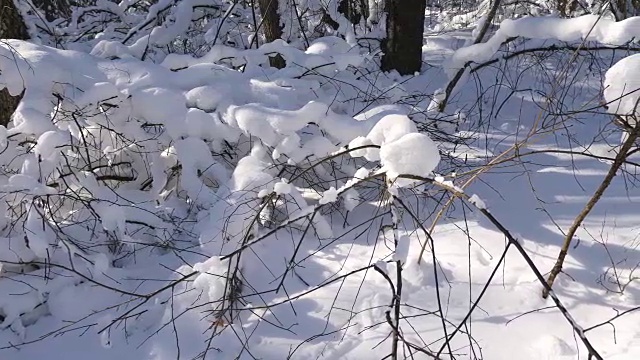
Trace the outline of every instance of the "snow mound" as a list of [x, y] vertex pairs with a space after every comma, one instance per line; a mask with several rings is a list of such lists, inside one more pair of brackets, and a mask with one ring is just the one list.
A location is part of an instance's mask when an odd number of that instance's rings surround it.
[[348, 53], [352, 48], [346, 41], [338, 37], [334, 36], [326, 36], [312, 42], [305, 52], [308, 54], [324, 55], [343, 54]]
[[193, 269], [199, 273], [195, 279], [193, 285], [195, 288], [201, 290], [206, 297], [208, 302], [211, 302], [214, 309], [218, 308], [220, 305], [220, 301], [224, 296], [225, 292], [226, 280], [225, 274], [229, 265], [225, 262], [216, 257], [211, 257], [205, 261], [194, 265]]
[[[394, 141], [407, 134], [417, 132], [417, 128], [411, 119], [407, 115], [394, 114], [390, 114], [384, 116], [378, 120], [365, 137], [361, 136], [353, 139], [349, 145], [350, 148], [355, 148], [363, 146], [372, 145], [380, 146]], [[355, 157], [364, 157], [370, 161], [375, 161], [380, 160], [380, 150], [374, 147], [354, 151], [350, 154]]]
[[603, 94], [608, 108], [608, 112], [621, 115], [632, 115], [637, 113], [638, 103], [640, 100], [640, 76], [638, 76], [638, 70], [640, 67], [640, 55], [636, 54], [625, 58], [619, 61], [610, 68], [606, 73], [604, 83], [604, 90]]
[[537, 359], [557, 359], [574, 356], [576, 352], [573, 347], [563, 340], [554, 335], [545, 335], [534, 341], [531, 346], [532, 353], [535, 354]]
[[413, 175], [423, 177], [429, 176], [437, 166], [440, 161], [440, 156], [437, 145], [427, 135], [419, 133], [411, 133], [403, 136], [397, 140], [383, 145], [380, 150], [381, 163], [389, 178], [395, 178], [400, 175]]
[[367, 137], [374, 145], [382, 145], [396, 140], [407, 134], [417, 132], [417, 128], [411, 119], [404, 115], [391, 114], [383, 117], [380, 121], [376, 123], [367, 136]]

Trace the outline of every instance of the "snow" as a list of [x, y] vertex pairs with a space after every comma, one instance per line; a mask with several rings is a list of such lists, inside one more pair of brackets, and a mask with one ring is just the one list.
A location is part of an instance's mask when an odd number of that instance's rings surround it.
[[411, 243], [411, 237], [404, 235], [398, 237], [398, 240], [392, 260], [399, 261], [405, 265], [408, 261], [408, 256]]
[[282, 180], [274, 184], [274, 192], [278, 195], [289, 194], [292, 190], [292, 185], [288, 183], [287, 179], [280, 179]]
[[[323, 55], [335, 63], [336, 68], [339, 70], [344, 70], [349, 66], [359, 66], [364, 62], [358, 52], [358, 48], [353, 46], [346, 41], [338, 37], [332, 36], [326, 36], [312, 42], [306, 50], [305, 54]], [[317, 67], [326, 64], [326, 60], [319, 57]], [[309, 61], [306, 66], [312, 65]]]
[[[417, 132], [414, 122], [405, 115], [395, 114], [388, 114], [381, 117], [377, 120], [366, 136], [359, 136], [353, 139], [349, 144], [350, 149], [372, 145], [380, 146], [394, 141], [407, 134]], [[352, 151], [350, 153], [352, 157], [364, 157], [369, 161], [375, 161], [380, 160], [380, 149], [371, 147]], [[384, 109], [378, 109], [383, 114]], [[375, 114], [369, 115], [375, 118]]]
[[338, 37], [332, 36], [327, 36], [316, 40], [309, 45], [305, 52], [308, 54], [326, 55], [341, 54], [348, 53], [353, 48], [347, 42], [342, 39]]
[[369, 176], [370, 172], [370, 170], [364, 167], [361, 167], [356, 171], [354, 175], [354, 179], [358, 180], [362, 180], [367, 178]]
[[556, 39], [562, 41], [593, 41], [612, 46], [616, 46], [625, 44], [640, 36], [640, 18], [633, 17], [617, 22], [612, 19], [595, 15], [585, 15], [579, 17], [566, 19], [554, 17], [526, 17], [514, 20], [508, 19], [501, 22], [499, 30], [486, 42], [461, 48], [454, 53], [447, 69], [450, 75], [460, 69], [469, 61], [480, 63], [490, 60], [503, 42], [512, 37], [523, 37], [531, 39]]
[[640, 66], [640, 55], [631, 55], [615, 63], [606, 73], [604, 83], [603, 95], [609, 112], [614, 114], [625, 115], [635, 115], [637, 112], [638, 102], [640, 98], [638, 91], [640, 88], [640, 78], [637, 73], [638, 66]]
[[486, 205], [484, 201], [476, 194], [474, 194], [469, 197], [469, 202], [479, 209], [482, 210], [486, 209]]
[[[217, 163], [211, 155], [210, 149], [204, 141], [198, 138], [190, 137], [189, 138], [178, 140], [174, 145], [175, 152], [182, 165], [181, 175], [182, 187], [188, 194], [191, 199], [203, 204], [210, 205], [212, 200], [215, 196], [213, 192], [204, 183], [201, 179], [201, 177], [209, 175], [211, 179], [219, 183], [224, 182], [229, 178], [229, 174], [226, 168]], [[199, 171], [202, 175], [198, 175]]]
[[[540, 296], [541, 286], [520, 254], [511, 246], [503, 261], [505, 235], [479, 211], [471, 212], [451, 191], [467, 194], [475, 208], [486, 209], [515, 236], [543, 275], [553, 266], [566, 231], [600, 183], [618, 149], [620, 129], [609, 126], [612, 114], [636, 114], [639, 57], [622, 51], [593, 50], [593, 56], [556, 51], [507, 59], [495, 55], [551, 45], [594, 42], [606, 47], [621, 46], [640, 36], [639, 17], [618, 22], [594, 14], [570, 18], [521, 16], [511, 4], [499, 15], [505, 19], [481, 43], [472, 45], [491, 2], [483, 1], [468, 14], [434, 13], [425, 28], [424, 73], [405, 77], [379, 72], [379, 43], [385, 24], [382, 0], [368, 0], [369, 17], [356, 26], [337, 11], [338, 2], [301, 1], [294, 8], [306, 10], [299, 20], [289, 7], [283, 39], [268, 44], [251, 29], [255, 20], [245, 2], [160, 0], [144, 10], [133, 1], [99, 1], [92, 7], [74, 9], [73, 19], [44, 23], [39, 14], [24, 8], [34, 41], [0, 41], [0, 86], [23, 98], [8, 127], [0, 127], [0, 346], [3, 359], [48, 359], [64, 353], [67, 359], [163, 360], [168, 359], [371, 359], [389, 356], [391, 330], [384, 318], [393, 299], [389, 279], [398, 290], [398, 260], [402, 267], [401, 329], [404, 339], [432, 352], [444, 345], [443, 316], [447, 335], [463, 325], [450, 342], [458, 358], [513, 359], [573, 359], [587, 355], [563, 315]], [[554, 289], [574, 320], [585, 329], [611, 320], [616, 332], [608, 324], [585, 332], [604, 359], [635, 359], [640, 355], [638, 299], [638, 185], [634, 175], [640, 154], [634, 153], [580, 228]], [[435, 110], [452, 75], [467, 64], [498, 60], [495, 65], [474, 70], [474, 78], [463, 77], [446, 113]], [[324, 10], [339, 24], [338, 30], [323, 29], [320, 21]], [[268, 57], [279, 52], [288, 64], [282, 69], [270, 68]], [[562, 116], [539, 113], [543, 102], [555, 105]], [[406, 349], [399, 356], [418, 359], [425, 354]], [[607, 102], [608, 115], [598, 110], [601, 97]], [[55, 39], [37, 29], [56, 28]], [[495, 158], [505, 162], [491, 168], [484, 166]], [[425, 178], [419, 184], [401, 175]], [[440, 358], [453, 358], [445, 347]], [[463, 321], [475, 301], [479, 306]], [[548, 129], [571, 129], [569, 135]]]
[[226, 261], [222, 261], [215, 257], [212, 257], [203, 262], [194, 264], [193, 269], [199, 273], [195, 278], [193, 284], [194, 288], [202, 291], [205, 297], [205, 300], [215, 311], [221, 307], [221, 301], [224, 297], [225, 291], [225, 274], [227, 273], [228, 265]]
[[320, 205], [331, 203], [337, 201], [338, 197], [338, 191], [334, 188], [336, 187], [331, 187], [322, 194], [322, 198], [319, 200], [319, 204], [322, 204]]
[[27, 219], [25, 223], [25, 229], [26, 237], [29, 242], [29, 247], [34, 253], [38, 257], [43, 259], [48, 258], [49, 246], [55, 241], [56, 236], [49, 223], [41, 216], [42, 209], [38, 209], [37, 205], [32, 205], [29, 211]]
[[63, 146], [67, 141], [67, 140], [62, 132], [54, 131], [48, 131], [40, 136], [34, 149], [34, 152], [42, 158], [42, 159], [47, 160], [55, 161], [55, 158], [57, 158], [57, 153], [59, 153], [59, 147]]
[[[419, 133], [409, 133], [393, 141], [384, 144], [380, 150], [380, 162], [389, 177], [393, 179], [401, 175], [412, 175], [420, 177], [428, 177], [435, 169], [440, 161], [440, 155], [437, 145], [427, 135]], [[415, 158], [419, 155], [419, 159]]]
[[371, 142], [372, 144], [381, 145], [395, 141], [407, 134], [417, 132], [415, 124], [407, 116], [399, 115], [388, 115], [379, 120], [368, 134], [367, 137]]
[[357, 207], [360, 202], [360, 195], [357, 190], [353, 189], [349, 189], [344, 193], [343, 197], [345, 209], [348, 211], [351, 211]]

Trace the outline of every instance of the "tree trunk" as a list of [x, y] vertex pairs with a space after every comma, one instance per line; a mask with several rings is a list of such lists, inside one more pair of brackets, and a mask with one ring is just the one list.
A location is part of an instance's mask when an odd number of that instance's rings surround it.
[[69, 4], [68, 0], [33, 0], [33, 4], [40, 10], [44, 11], [45, 17], [47, 21], [51, 22], [61, 17], [68, 18], [71, 14], [70, 4]]
[[359, 24], [363, 16], [365, 19], [369, 16], [368, 11], [368, 6], [366, 0], [340, 0], [337, 10], [347, 18], [351, 23], [355, 25]]
[[[0, 0], [0, 39], [18, 39], [25, 40], [29, 38], [26, 26], [20, 14], [13, 1], [14, 0]], [[8, 125], [12, 116], [20, 101], [21, 96], [11, 96], [7, 90], [5, 89], [0, 90], [0, 125], [4, 126]]]
[[632, 17], [640, 15], [640, 0], [615, 0], [610, 2], [610, 9], [614, 16], [617, 21], [621, 21], [626, 19]]
[[381, 63], [381, 67], [383, 71], [388, 71], [395, 70], [402, 75], [408, 75], [420, 71], [422, 63], [422, 51], [426, 0], [387, 0], [386, 6], [387, 10], [387, 16], [386, 25], [387, 37], [382, 44], [382, 49], [384, 53]]
[[[282, 34], [282, 28], [280, 22], [280, 17], [278, 11], [278, 6], [279, 0], [258, 0], [259, 7], [263, 20], [262, 26], [265, 36], [266, 42], [271, 42], [281, 38]], [[285, 61], [280, 54], [278, 54], [269, 58], [271, 66], [278, 68], [284, 68], [286, 64]]]

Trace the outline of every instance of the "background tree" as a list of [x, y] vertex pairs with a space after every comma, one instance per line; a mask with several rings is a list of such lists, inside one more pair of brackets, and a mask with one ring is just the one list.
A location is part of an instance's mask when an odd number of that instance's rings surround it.
[[[0, 0], [0, 39], [15, 39], [26, 40], [30, 38], [25, 22], [17, 7], [13, 0]], [[67, 17], [71, 15], [70, 6], [68, 0], [36, 0], [32, 3], [38, 8], [43, 10], [46, 20], [50, 22], [62, 17]], [[10, 120], [12, 115], [20, 102], [21, 96], [11, 96], [7, 90], [4, 89], [0, 91], [0, 125], [7, 126]]]
[[640, 1], [636, 0], [616, 0], [610, 2], [610, 8], [616, 20], [619, 21], [626, 19], [630, 17], [637, 16], [640, 14]]
[[387, 11], [387, 16], [386, 25], [387, 37], [382, 44], [382, 50], [384, 54], [381, 61], [382, 70], [387, 71], [396, 70], [402, 75], [408, 75], [420, 71], [422, 62], [422, 50], [426, 2], [423, 0], [388, 0], [386, 5]]
[[341, 0], [338, 5], [338, 11], [346, 17], [351, 23], [355, 25], [359, 24], [363, 17], [366, 19], [368, 16], [368, 6], [366, 1], [362, 0]]
[[[282, 34], [282, 28], [278, 11], [278, 0], [259, 0], [258, 2], [261, 15], [263, 19], [262, 26], [266, 41], [271, 42], [281, 38]], [[284, 68], [286, 64], [282, 56], [278, 54], [270, 58], [270, 65], [277, 68]]]
[[69, 2], [66, 0], [33, 0], [33, 3], [36, 7], [44, 12], [46, 20], [51, 22], [61, 17], [70, 17], [71, 13]]
[[[29, 38], [26, 26], [20, 14], [13, 1], [14, 0], [0, 0], [0, 39], [20, 39], [25, 40]], [[13, 113], [19, 104], [20, 96], [11, 96], [6, 88], [0, 91], [0, 125], [7, 126]]]

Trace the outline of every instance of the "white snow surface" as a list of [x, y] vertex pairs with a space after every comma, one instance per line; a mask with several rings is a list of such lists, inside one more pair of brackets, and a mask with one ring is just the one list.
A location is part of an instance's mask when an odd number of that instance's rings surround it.
[[[617, 62], [607, 71], [604, 83], [603, 95], [609, 111], [611, 113], [625, 116], [638, 114], [638, 110], [640, 97], [640, 77], [637, 70], [640, 66], [640, 55], [631, 55]], [[630, 116], [631, 123], [636, 123]]]
[[435, 169], [440, 161], [440, 156], [437, 145], [428, 136], [421, 133], [409, 133], [404, 135], [396, 140], [386, 143], [380, 148], [380, 162], [390, 178], [395, 178], [400, 175], [412, 175], [420, 177], [428, 177]]
[[[576, 18], [530, 17], [504, 21], [485, 43], [471, 45], [466, 29], [451, 35], [433, 34], [424, 48], [424, 59], [450, 57], [413, 78], [381, 73], [361, 42], [364, 38], [333, 4], [329, 11], [340, 26], [335, 35], [301, 40], [296, 22], [286, 21], [287, 39], [244, 50], [219, 41], [198, 56], [164, 53], [178, 42], [205, 8], [222, 8], [235, 20], [238, 3], [197, 0], [155, 2], [145, 14], [130, 12], [136, 1], [100, 1], [95, 6], [124, 20], [122, 29], [108, 28], [83, 44], [67, 44], [70, 51], [48, 47], [45, 36], [31, 42], [12, 40], [0, 41], [0, 87], [24, 96], [9, 125], [0, 129], [0, 359], [130, 360], [209, 359], [379, 359], [389, 355], [392, 329], [385, 318], [398, 288], [398, 263], [402, 266], [401, 327], [404, 340], [415, 344], [400, 351], [407, 358], [428, 359], [441, 349], [440, 359], [452, 359], [443, 340], [448, 335], [456, 359], [577, 359], [586, 358], [586, 350], [560, 311], [540, 296], [541, 286], [521, 254], [512, 246], [505, 255], [505, 235], [477, 211], [456, 200], [431, 232], [426, 233], [444, 200], [442, 187], [396, 178], [391, 186], [382, 179], [407, 175], [432, 179], [435, 170], [458, 174], [452, 181], [435, 175], [437, 183], [471, 195], [469, 201], [481, 210], [491, 203], [491, 213], [510, 231], [543, 275], [552, 268], [566, 231], [609, 169], [620, 130], [602, 131], [611, 121], [609, 114], [590, 110], [603, 94], [609, 113], [634, 115], [640, 87], [640, 58], [607, 52], [602, 63], [615, 64], [603, 76], [579, 62], [571, 71], [579, 81], [562, 85], [570, 136], [541, 136], [519, 149], [528, 162], [508, 163], [479, 175], [480, 182], [463, 185], [484, 161], [512, 148], [530, 132], [549, 86], [537, 70], [556, 71], [570, 58], [562, 53], [535, 68], [528, 63], [478, 70], [475, 87], [463, 77], [449, 114], [433, 111], [449, 78], [467, 63], [492, 60], [509, 37], [577, 43], [587, 40], [614, 47], [640, 37], [640, 17], [617, 22], [590, 14]], [[603, 358], [617, 360], [640, 359], [640, 285], [636, 280], [640, 194], [634, 176], [639, 156], [635, 153], [580, 228], [553, 289]], [[226, 38], [247, 45], [252, 37], [215, 18], [205, 22], [207, 44]], [[470, 144], [452, 144], [438, 138], [453, 119], [460, 119], [454, 132]], [[371, 32], [384, 17], [380, 0], [368, 0]], [[288, 63], [284, 69], [270, 69], [268, 57], [277, 51]], [[460, 23], [476, 19], [490, 3], [484, 0], [478, 10], [451, 20]], [[492, 121], [499, 124], [481, 130], [465, 125]], [[320, 9], [316, 1], [302, 1], [304, 6]], [[166, 13], [164, 25], [156, 25], [156, 16]], [[500, 80], [521, 78], [517, 85]]]

